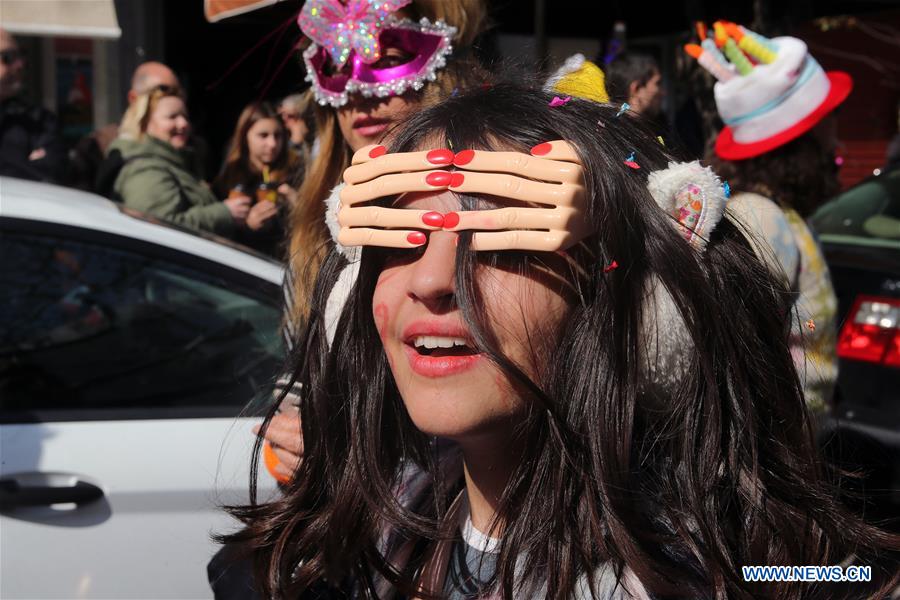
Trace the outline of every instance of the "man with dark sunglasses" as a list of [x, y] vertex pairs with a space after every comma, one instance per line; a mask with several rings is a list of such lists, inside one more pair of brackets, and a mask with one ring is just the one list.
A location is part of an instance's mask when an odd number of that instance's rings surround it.
[[0, 175], [42, 181], [59, 182], [65, 173], [66, 155], [65, 148], [59, 136], [56, 115], [37, 105], [31, 104], [21, 96], [25, 72], [25, 61], [14, 38], [5, 30], [0, 27]]

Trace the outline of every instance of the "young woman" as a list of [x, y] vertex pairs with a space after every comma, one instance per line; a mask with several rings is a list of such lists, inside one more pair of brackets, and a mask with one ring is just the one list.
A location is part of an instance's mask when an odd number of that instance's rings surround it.
[[[375, 35], [380, 41], [380, 58], [369, 66], [364, 81], [376, 81], [385, 86], [385, 91], [366, 88], [375, 86], [354, 80], [348, 65], [340, 66], [326, 47], [336, 47], [341, 52], [350, 52], [354, 47], [346, 41], [332, 43], [321, 32], [328, 29], [310, 21], [300, 21], [305, 33], [316, 43], [305, 53], [313, 91], [319, 103], [315, 111], [318, 152], [309, 166], [298, 195], [300, 199], [291, 217], [290, 252], [294, 268], [290, 312], [293, 320], [300, 320], [307, 310], [310, 287], [330, 240], [324, 225], [325, 200], [347, 166], [351, 155], [362, 146], [380, 141], [413, 112], [475, 81], [482, 82], [481, 70], [472, 58], [472, 43], [485, 28], [487, 15], [483, 0], [401, 0], [389, 4], [396, 9], [385, 12], [380, 21], [385, 24]], [[327, 3], [315, 0], [304, 5], [304, 11], [324, 10]], [[338, 93], [342, 76], [354, 83]], [[388, 88], [402, 91], [385, 93]]]
[[[316, 107], [317, 154], [308, 166], [290, 217], [289, 249], [290, 261], [285, 284], [287, 337], [293, 341], [309, 309], [309, 299], [319, 266], [331, 243], [325, 223], [325, 201], [334, 186], [338, 185], [353, 152], [365, 145], [382, 141], [413, 112], [451, 94], [455, 90], [482, 84], [485, 72], [472, 57], [472, 43], [486, 26], [487, 16], [483, 0], [401, 0], [390, 5], [398, 10], [386, 10], [376, 22], [381, 23], [372, 36], [378, 38], [380, 57], [370, 65], [352, 58], [341, 67], [337, 65], [343, 52], [355, 53], [357, 49], [345, 38], [337, 40], [327, 35], [330, 24], [301, 19], [303, 30], [314, 42], [304, 53], [312, 86], [310, 90], [319, 103]], [[267, 465], [280, 480], [286, 480], [292, 472], [300, 454], [298, 421], [295, 414], [278, 415], [268, 430]], [[327, 2], [311, 0], [304, 4], [304, 13], [327, 10]], [[325, 49], [337, 49], [337, 58]], [[376, 3], [369, 3], [369, 11], [377, 8]]]
[[[254, 546], [260, 584], [271, 597], [351, 597], [546, 598], [788, 598], [859, 597], [861, 588], [835, 588], [816, 583], [744, 581], [742, 565], [834, 565], [853, 560], [897, 581], [896, 566], [880, 554], [900, 551], [900, 539], [869, 527], [840, 508], [824, 477], [788, 344], [790, 291], [754, 256], [753, 249], [724, 211], [724, 190], [715, 175], [696, 164], [678, 165], [639, 120], [616, 117], [617, 107], [572, 99], [561, 106], [550, 94], [503, 84], [465, 93], [412, 116], [389, 146], [367, 146], [355, 154], [340, 195], [338, 244], [327, 256], [315, 284], [311, 315], [298, 349], [295, 376], [304, 388], [300, 404], [305, 455], [283, 498], [235, 511], [249, 526], [235, 538]], [[359, 269], [332, 340], [323, 319], [333, 288], [346, 269]]]
[[177, 88], [161, 85], [138, 97], [125, 114], [120, 129], [122, 133], [137, 142], [121, 146], [124, 162], [113, 186], [113, 192], [125, 205], [186, 227], [203, 230], [230, 237], [242, 226], [249, 213], [249, 199], [245, 197], [235, 198], [220, 202], [205, 184], [196, 177], [193, 168], [194, 160], [190, 144], [191, 128], [184, 99]]
[[287, 134], [278, 114], [268, 102], [249, 104], [241, 113], [229, 146], [229, 151], [221, 172], [212, 185], [217, 197], [224, 198], [247, 197], [252, 205], [246, 220], [246, 227], [238, 231], [236, 237], [237, 241], [257, 250], [277, 258], [284, 258], [283, 243], [285, 232], [283, 217], [296, 200], [295, 186], [300, 165], [296, 155], [288, 148]]

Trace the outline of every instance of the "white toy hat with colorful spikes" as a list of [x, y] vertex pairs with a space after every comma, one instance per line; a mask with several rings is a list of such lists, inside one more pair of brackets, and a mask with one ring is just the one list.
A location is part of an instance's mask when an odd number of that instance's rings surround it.
[[697, 24], [702, 45], [688, 44], [684, 49], [717, 79], [714, 90], [718, 112], [725, 125], [716, 140], [715, 151], [719, 157], [728, 160], [740, 160], [758, 156], [790, 142], [808, 131], [843, 101], [851, 91], [853, 83], [849, 75], [839, 71], [825, 72], [809, 52], [803, 40], [791, 37], [766, 38], [733, 23], [719, 21], [714, 24], [713, 37], [707, 36], [705, 26]]

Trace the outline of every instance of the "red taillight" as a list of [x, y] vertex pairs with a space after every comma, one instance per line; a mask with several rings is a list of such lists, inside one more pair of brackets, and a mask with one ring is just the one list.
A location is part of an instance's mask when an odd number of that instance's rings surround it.
[[840, 332], [837, 345], [837, 353], [840, 358], [879, 363], [900, 368], [900, 299], [869, 296], [858, 296]]

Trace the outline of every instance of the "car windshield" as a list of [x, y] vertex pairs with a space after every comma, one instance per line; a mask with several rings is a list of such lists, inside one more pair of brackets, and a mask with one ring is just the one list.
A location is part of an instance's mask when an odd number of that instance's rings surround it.
[[813, 226], [824, 242], [840, 242], [867, 245], [887, 246], [900, 248], [900, 168], [896, 168], [888, 172], [868, 179], [844, 192], [821, 207], [810, 219]]

